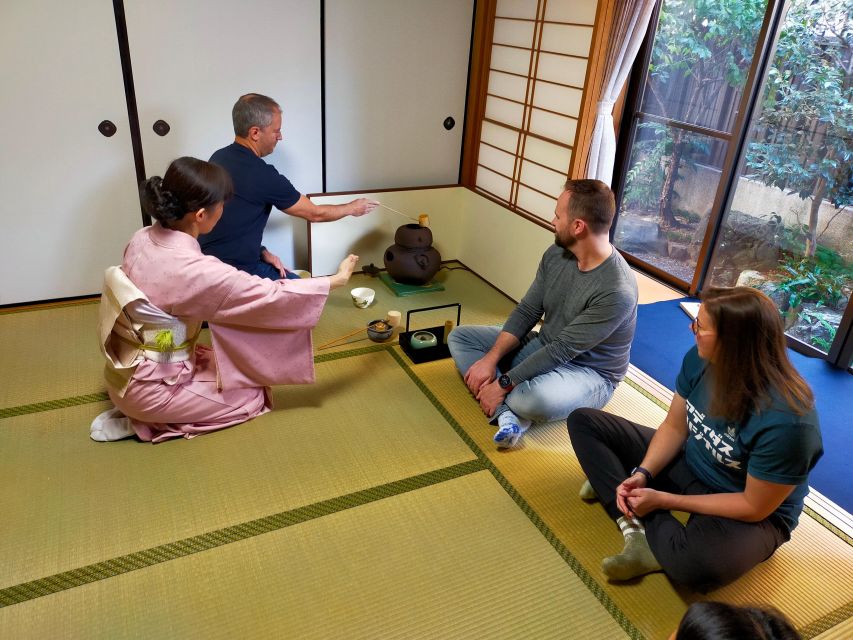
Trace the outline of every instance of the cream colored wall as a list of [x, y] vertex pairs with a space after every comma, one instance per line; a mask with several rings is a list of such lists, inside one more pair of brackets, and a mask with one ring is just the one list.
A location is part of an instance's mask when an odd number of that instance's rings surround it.
[[[520, 299], [532, 280], [541, 254], [553, 240], [553, 234], [464, 187], [445, 188], [338, 196], [327, 196], [312, 198], [317, 204], [345, 202], [355, 197], [370, 197], [415, 219], [422, 213], [428, 214], [436, 248], [441, 254], [443, 260], [458, 259], [488, 281], [514, 299]], [[382, 207], [372, 213], [360, 218], [347, 218], [331, 223], [311, 224], [311, 241], [312, 259], [310, 269], [314, 275], [326, 275], [335, 271], [340, 260], [348, 253], [356, 253], [361, 257], [360, 268], [370, 263], [382, 268], [384, 250], [394, 243], [394, 231], [409, 220]]]
[[412, 218], [408, 219], [383, 207], [378, 208], [371, 213], [358, 218], [349, 217], [330, 223], [312, 224], [310, 229], [311, 245], [311, 264], [309, 270], [315, 275], [327, 275], [335, 272], [341, 259], [349, 253], [360, 255], [359, 269], [371, 263], [384, 269], [383, 257], [385, 250], [394, 243], [394, 233], [399, 226], [409, 223], [416, 223], [419, 215], [424, 213], [429, 215], [434, 238], [433, 246], [438, 250], [444, 260], [458, 258], [461, 246], [460, 222], [464, 217], [464, 202], [460, 193], [467, 190], [460, 187], [448, 188], [366, 193], [343, 196], [325, 196], [311, 198], [316, 204], [341, 204], [358, 197], [372, 198]]
[[[429, 214], [436, 248], [444, 260], [457, 259], [499, 289], [517, 301], [522, 297], [532, 281], [542, 253], [553, 241], [553, 233], [511, 212], [505, 208], [463, 187], [371, 193], [357, 195], [313, 197], [317, 204], [346, 202], [355, 197], [369, 197], [414, 218], [423, 213]], [[394, 231], [409, 220], [384, 208], [380, 208], [362, 218], [347, 218], [331, 223], [311, 224], [312, 258], [310, 269], [314, 275], [326, 275], [334, 272], [340, 260], [350, 252], [361, 256], [360, 267], [372, 263], [382, 269], [384, 250], [394, 243]], [[641, 303], [680, 298], [683, 294], [637, 272]]]

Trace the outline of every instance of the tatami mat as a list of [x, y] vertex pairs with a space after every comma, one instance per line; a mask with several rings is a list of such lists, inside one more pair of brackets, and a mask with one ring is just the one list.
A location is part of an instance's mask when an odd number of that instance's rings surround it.
[[0, 529], [0, 564], [3, 568], [0, 588], [363, 489], [473, 459], [472, 453], [386, 351], [341, 358], [318, 364], [316, 385], [275, 388], [277, 410], [243, 425], [211, 435], [155, 445], [129, 440], [113, 443], [95, 443], [88, 438], [88, 423], [108, 405], [99, 403], [0, 420], [0, 488], [0, 510], [5, 524]]
[[[667, 637], [695, 595], [677, 592], [661, 573], [619, 586], [606, 583], [599, 560], [621, 548], [620, 534], [598, 504], [586, 504], [575, 496], [583, 479], [562, 421], [532, 428], [519, 451], [497, 451], [492, 442], [493, 432], [449, 360], [412, 366], [398, 346], [377, 346], [358, 335], [318, 354], [316, 385], [275, 388], [276, 411], [246, 424], [202, 437], [153, 445], [132, 441], [98, 445], [88, 439], [88, 423], [104, 408], [100, 358], [94, 336], [98, 305], [85, 304], [0, 315], [0, 346], [5, 359], [0, 381], [0, 511], [0, 637], [183, 637], [428, 638]], [[851, 631], [853, 555], [850, 538], [804, 514], [792, 541], [749, 575], [710, 596], [731, 602], [773, 604], [789, 615], [806, 637], [839, 640]], [[411, 309], [462, 301], [462, 324], [496, 324], [504, 320], [514, 304], [468, 271], [440, 271], [446, 292], [397, 299], [379, 280], [356, 275], [348, 287], [333, 292], [313, 339], [316, 346], [396, 310]], [[643, 424], [658, 425], [665, 411], [641, 384], [621, 383], [607, 409]], [[368, 285], [378, 292], [372, 307], [362, 310], [351, 305], [349, 288]], [[415, 328], [444, 324], [454, 309], [414, 315]]]
[[[328, 300], [323, 317], [313, 336], [315, 346], [320, 346], [330, 341], [367, 325], [371, 320], [384, 318], [389, 310], [399, 310], [402, 314], [401, 331], [405, 329], [407, 314], [410, 310], [456, 303], [462, 303], [461, 324], [500, 324], [509, 314], [515, 306], [511, 300], [488, 285], [476, 275], [454, 263], [450, 263], [435, 275], [435, 281], [440, 282], [445, 286], [445, 291], [413, 296], [398, 297], [378, 279], [361, 274], [354, 275], [348, 286], [333, 291]], [[435, 326], [443, 326], [446, 320], [456, 321], [456, 309], [449, 308], [433, 311], [412, 313], [412, 330]], [[354, 307], [349, 291], [357, 287], [370, 287], [377, 293], [372, 304], [366, 310]], [[345, 348], [359, 347], [371, 344], [365, 331], [341, 341], [319, 353]], [[396, 342], [396, 336], [388, 342]]]
[[564, 638], [615, 639], [627, 636], [488, 472], [480, 472], [288, 528], [0, 610], [0, 627], [11, 634], [7, 637], [120, 638], [206, 638], [210, 637], [330, 639], [335, 638], [484, 638], [531, 639]]
[[3, 362], [0, 368], [0, 409], [95, 393], [103, 391], [103, 360], [98, 348], [97, 331], [98, 303], [86, 302], [48, 309], [39, 309], [0, 314], [0, 352]]

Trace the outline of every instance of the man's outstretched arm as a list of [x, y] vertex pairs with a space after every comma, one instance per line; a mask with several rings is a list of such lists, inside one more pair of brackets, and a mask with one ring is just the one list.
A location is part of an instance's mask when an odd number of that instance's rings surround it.
[[360, 198], [344, 204], [332, 204], [318, 205], [302, 194], [296, 203], [283, 211], [290, 215], [304, 219], [310, 222], [329, 222], [348, 216], [358, 217], [367, 214], [379, 205], [377, 201], [365, 198]]

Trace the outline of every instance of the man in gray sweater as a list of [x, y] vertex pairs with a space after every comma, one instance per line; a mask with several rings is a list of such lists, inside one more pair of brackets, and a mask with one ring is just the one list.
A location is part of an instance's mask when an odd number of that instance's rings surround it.
[[[602, 408], [628, 369], [630, 347], [635, 331], [638, 293], [635, 277], [624, 259], [609, 242], [609, 231], [615, 211], [614, 195], [607, 185], [598, 180], [569, 180], [557, 201], [554, 218], [555, 244], [544, 252], [533, 283], [503, 327], [460, 326], [450, 334], [448, 342], [452, 356], [470, 391], [474, 394], [485, 414], [499, 427], [493, 439], [500, 448], [515, 447], [531, 423], [565, 419], [576, 407]], [[532, 330], [545, 315], [540, 332]]]

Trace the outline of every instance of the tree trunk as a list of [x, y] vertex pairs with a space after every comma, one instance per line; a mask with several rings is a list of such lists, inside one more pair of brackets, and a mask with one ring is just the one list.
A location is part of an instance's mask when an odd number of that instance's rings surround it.
[[805, 257], [811, 257], [815, 255], [817, 244], [817, 234], [819, 210], [827, 191], [827, 182], [822, 176], [818, 178], [815, 190], [812, 195], [812, 199], [809, 214], [808, 233], [806, 238]]
[[678, 169], [683, 152], [682, 145], [683, 131], [677, 130], [674, 135], [673, 140], [672, 154], [667, 169], [659, 201], [659, 206], [660, 224], [662, 228], [671, 228], [676, 225], [676, 221], [672, 211], [672, 199], [674, 187], [678, 177]]

